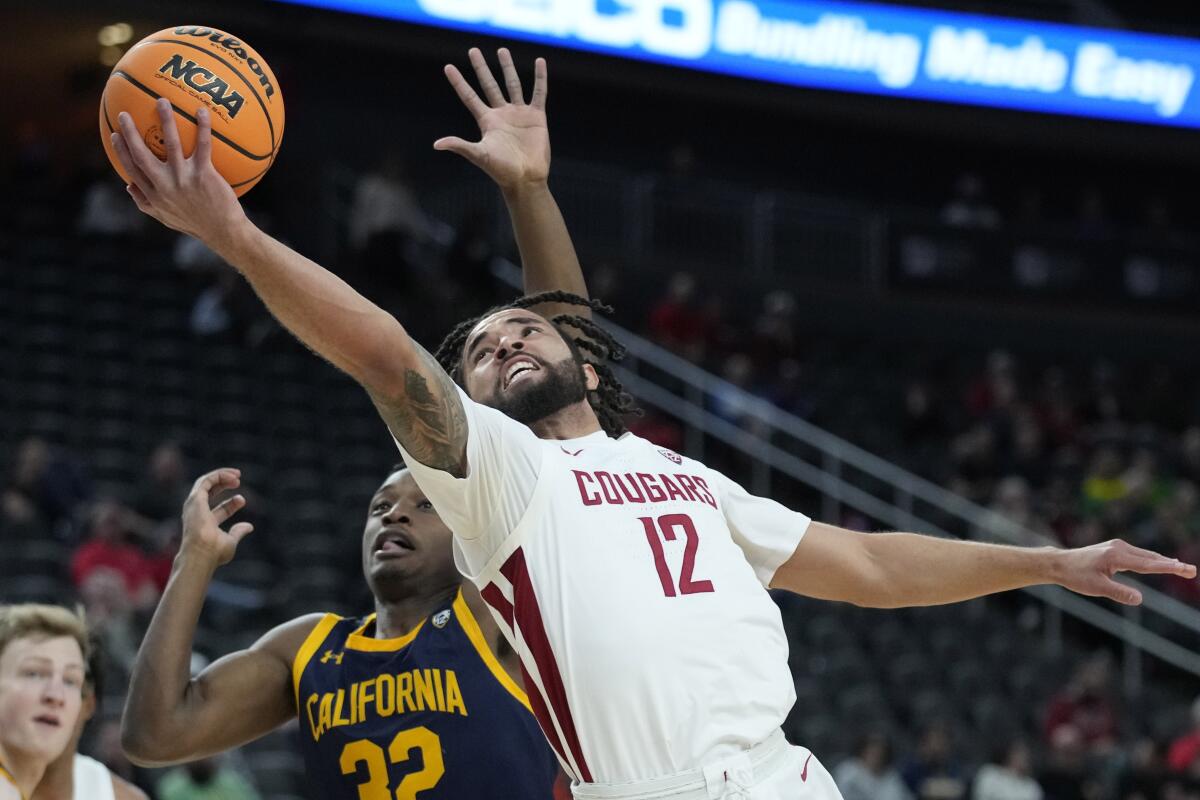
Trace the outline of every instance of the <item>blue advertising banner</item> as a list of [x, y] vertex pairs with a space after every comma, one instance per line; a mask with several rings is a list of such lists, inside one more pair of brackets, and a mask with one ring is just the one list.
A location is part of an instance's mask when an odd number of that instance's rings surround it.
[[1200, 127], [1200, 103], [1193, 80], [1200, 67], [1200, 40], [878, 4], [808, 0], [280, 0], [290, 2], [601, 53], [693, 69], [798, 86], [1191, 128]]

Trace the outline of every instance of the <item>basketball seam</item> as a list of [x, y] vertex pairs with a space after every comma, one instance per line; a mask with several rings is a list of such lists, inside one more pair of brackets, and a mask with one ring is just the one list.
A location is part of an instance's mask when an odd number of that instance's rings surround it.
[[267, 122], [271, 141], [271, 147], [272, 153], [276, 148], [276, 138], [271, 117], [265, 103], [252, 83], [239, 72], [238, 68], [210, 50], [199, 46], [193, 43], [175, 39], [151, 39], [141, 44], [166, 43], [177, 44], [197, 50], [208, 55], [221, 63], [231, 70], [244, 83], [255, 98], [263, 112]]
[[[274, 151], [265, 155], [254, 154], [248, 151], [218, 131], [211, 130], [212, 136], [223, 142], [244, 156], [255, 161], [269, 160], [273, 157]], [[115, 70], [112, 75], [126, 80], [135, 87], [153, 98], [158, 99], [162, 97], [151, 89], [123, 71]], [[172, 102], [171, 106], [174, 111], [195, 124], [199, 124], [195, 116], [185, 111]]]

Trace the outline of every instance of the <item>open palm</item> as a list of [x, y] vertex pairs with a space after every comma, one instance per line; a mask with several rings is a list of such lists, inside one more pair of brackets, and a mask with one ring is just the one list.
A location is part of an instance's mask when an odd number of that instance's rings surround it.
[[471, 48], [469, 55], [486, 102], [475, 91], [457, 68], [451, 64], [445, 67], [446, 76], [480, 128], [481, 138], [479, 142], [470, 142], [458, 137], [445, 137], [434, 142], [435, 149], [458, 153], [484, 171], [504, 190], [525, 183], [546, 181], [550, 165], [550, 145], [545, 107], [547, 92], [547, 67], [544, 59], [536, 58], [534, 87], [530, 101], [526, 103], [521, 83], [509, 51], [503, 47], [497, 52], [508, 97], [498, 84], [479, 49]]

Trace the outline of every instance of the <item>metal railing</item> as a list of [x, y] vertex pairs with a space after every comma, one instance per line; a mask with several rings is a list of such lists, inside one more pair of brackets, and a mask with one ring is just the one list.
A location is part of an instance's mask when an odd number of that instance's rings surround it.
[[[750, 487], [760, 493], [768, 492], [772, 470], [787, 476], [817, 491], [822, 496], [821, 518], [837, 520], [844, 505], [892, 527], [947, 537], [970, 537], [1023, 545], [1051, 545], [1057, 543], [859, 447], [720, 378], [606, 319], [603, 324], [627, 346], [629, 355], [617, 371], [622, 382], [641, 402], [683, 422], [688, 455], [703, 459], [706, 437], [743, 453], [751, 459]], [[1106, 605], [1055, 586], [1036, 586], [1024, 590], [1055, 612], [1068, 614], [1121, 640], [1125, 647], [1126, 690], [1136, 692], [1141, 680], [1141, 654], [1148, 654], [1195, 676], [1200, 676], [1200, 654], [1151, 628], [1178, 628], [1200, 640], [1200, 611], [1135, 580], [1121, 578], [1143, 593], [1143, 605], [1115, 612]], [[501, 259], [495, 265], [497, 276], [517, 289], [521, 286], [520, 269]], [[715, 397], [740, 409], [738, 425], [711, 410]], [[1048, 627], [1062, 627], [1053, 619]]]

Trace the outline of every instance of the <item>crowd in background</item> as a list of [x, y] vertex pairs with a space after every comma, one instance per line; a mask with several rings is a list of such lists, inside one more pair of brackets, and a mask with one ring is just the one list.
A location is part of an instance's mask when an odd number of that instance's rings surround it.
[[[1200, 559], [1200, 408], [1193, 379], [1166, 365], [1048, 363], [1045, 356], [998, 351], [949, 355], [938, 364], [891, 372], [893, 381], [868, 407], [891, 432], [880, 453], [982, 504], [1027, 531], [1030, 544], [1045, 537], [1072, 548], [1119, 536], [1192, 562]], [[999, 743], [990, 762], [976, 769], [956, 755], [954, 739], [943, 726], [930, 725], [915, 742], [898, 742], [870, 729], [835, 773], [847, 800], [1101, 800], [1115, 786], [1119, 800], [1193, 800], [1200, 796], [1200, 700], [1193, 709], [1194, 727], [1176, 731], [1172, 741], [1125, 737], [1130, 710], [1120, 707], [1109, 662], [1100, 656], [1084, 664], [1042, 711], [1043, 729]], [[88, 454], [37, 437], [23, 437], [10, 458], [0, 501], [0, 543], [51, 540], [69, 548], [63, 571], [97, 631], [114, 686], [125, 685], [146, 621], [165, 585], [179, 537], [178, 508], [197, 469], [177, 442], [163, 441], [146, 455], [146, 470], [137, 485], [97, 488], [89, 476]], [[424, 213], [400, 161], [388, 160], [356, 183], [345, 236], [347, 275], [391, 308], [424, 307], [433, 313], [411, 317], [430, 339], [452, 319], [449, 309], [478, 308], [501, 296], [486, 269], [499, 247], [482, 212], [469, 212], [451, 228]], [[705, 287], [703, 277], [681, 271], [671, 276], [644, 315], [617, 318], [688, 360], [788, 411], [855, 440], [854, 422], [836, 413], [846, 394], [831, 398], [795, 299], [788, 291], [765, 290], [757, 304], [736, 309]], [[193, 335], [258, 347], [280, 333], [234, 273], [194, 241], [174, 242], [174, 267], [195, 276], [196, 294], [188, 322]], [[144, 235], [144, 222], [106, 173], [87, 181], [74, 227], [79, 237], [135, 238]], [[979, 178], [965, 176], [940, 212], [946, 225], [989, 228], [1009, 218], [988, 198]], [[164, 800], [201, 796], [174, 787], [210, 783], [229, 769], [209, 763], [164, 777], [156, 795]], [[118, 774], [140, 778], [120, 752], [111, 707], [90, 745]], [[667, 415], [651, 414], [633, 422], [635, 431], [670, 448], [683, 449], [682, 427]], [[710, 410], [734, 424], [749, 424], [741, 394], [718, 389]], [[595, 294], [621, 301], [620, 271], [610, 267], [590, 273]], [[1081, 200], [1079, 226], [1107, 224], [1103, 197], [1091, 189]], [[1165, 590], [1200, 605], [1198, 584], [1168, 579]], [[1161, 203], [1147, 205], [1147, 224], [1164, 225], [1168, 215]], [[1041, 201], [1030, 191], [1018, 211], [1027, 215]], [[252, 788], [241, 786], [226, 797], [254, 797]], [[890, 358], [884, 348], [875, 360], [882, 368]], [[1093, 768], [1107, 759], [1106, 774]]]

